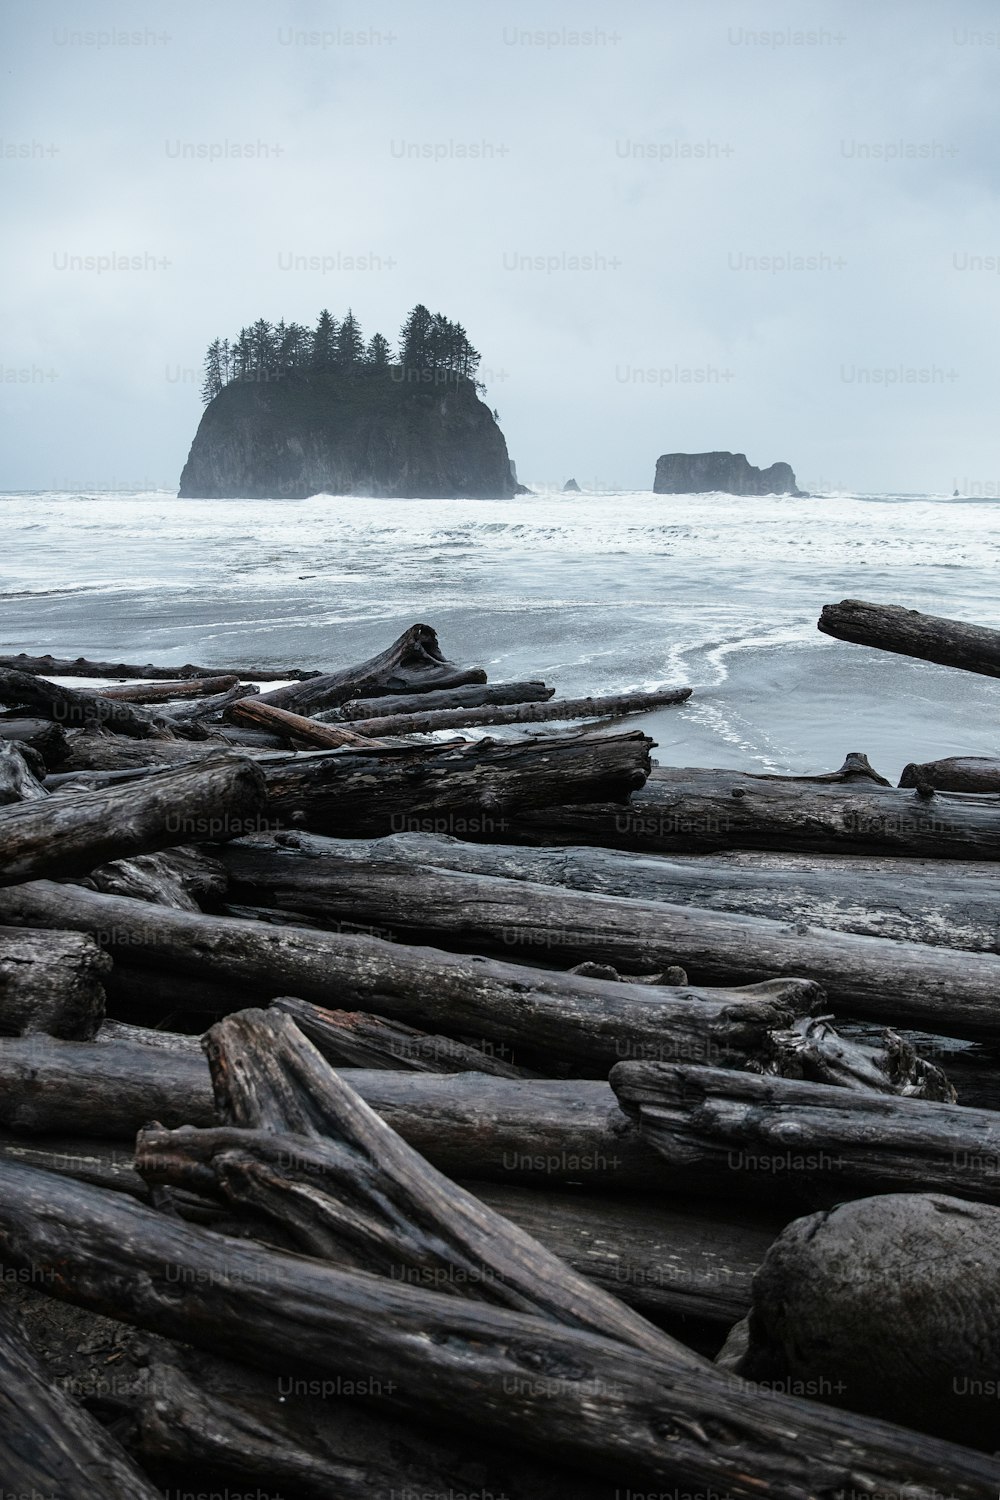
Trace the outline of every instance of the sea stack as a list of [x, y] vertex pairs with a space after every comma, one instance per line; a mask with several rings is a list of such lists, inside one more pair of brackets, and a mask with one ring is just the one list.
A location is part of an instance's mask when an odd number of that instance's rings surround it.
[[438, 384], [408, 377], [423, 374], [391, 366], [340, 372], [287, 371], [271, 379], [232, 380], [207, 404], [181, 477], [180, 498], [303, 498], [320, 493], [419, 498], [507, 498], [518, 492], [502, 431], [469, 378], [459, 376]]
[[785, 495], [804, 498], [806, 493], [798, 489], [793, 471], [788, 463], [776, 462], [765, 470], [752, 466], [743, 453], [719, 451], [695, 454], [679, 453], [663, 454], [657, 461], [653, 493], [675, 494], [718, 492], [739, 496]]

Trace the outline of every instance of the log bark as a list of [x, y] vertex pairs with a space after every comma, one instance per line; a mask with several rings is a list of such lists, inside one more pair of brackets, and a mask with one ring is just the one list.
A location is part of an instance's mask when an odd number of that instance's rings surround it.
[[112, 684], [103, 689], [101, 696], [112, 701], [145, 704], [162, 704], [178, 699], [200, 699], [215, 695], [226, 694], [240, 683], [238, 676], [230, 674], [203, 678], [185, 678], [129, 685]]
[[191, 768], [172, 768], [137, 785], [90, 792], [84, 797], [57, 796], [0, 809], [0, 848], [3, 852], [0, 885], [12, 885], [44, 875], [53, 877], [85, 874], [107, 861], [201, 840], [235, 837], [259, 827], [258, 811], [264, 804], [264, 779], [248, 759], [226, 752]]
[[27, 673], [0, 668], [0, 699], [10, 707], [24, 707], [63, 726], [102, 727], [127, 736], [142, 739], [158, 736], [169, 738], [169, 732], [152, 713], [125, 703], [119, 703], [89, 691], [64, 687]]
[[[643, 1190], [669, 1180], [654, 1150], [642, 1140], [637, 1125], [623, 1114], [607, 1082], [588, 1080], [504, 1080], [477, 1074], [443, 1075], [343, 1069], [342, 1076], [410, 1144], [449, 1177], [541, 1184], [582, 1183], [595, 1191]], [[127, 1139], [152, 1118], [169, 1127], [217, 1125], [207, 1063], [190, 1053], [143, 1046], [62, 1042], [35, 1036], [0, 1041], [0, 1125], [21, 1135], [80, 1135], [109, 1139]]]
[[558, 844], [594, 844], [648, 854], [710, 852], [733, 848], [845, 854], [888, 854], [969, 860], [1000, 859], [1000, 801], [994, 796], [910, 792], [861, 782], [851, 786], [791, 783], [722, 770], [656, 768], [627, 806], [552, 807], [519, 815], [510, 821], [507, 842]]
[[599, 718], [614, 719], [631, 714], [648, 713], [665, 706], [683, 703], [691, 694], [691, 688], [674, 688], [651, 692], [624, 694], [509, 705], [491, 704], [475, 708], [452, 708], [421, 713], [414, 712], [355, 720], [355, 728], [361, 733], [374, 736], [420, 734], [449, 729], [560, 720]]
[[269, 1008], [290, 1016], [326, 1060], [339, 1067], [376, 1068], [435, 1073], [480, 1072], [494, 1077], [513, 1078], [528, 1076], [525, 1069], [514, 1066], [510, 1059], [514, 1050], [503, 1043], [489, 1043], [484, 1039], [475, 1047], [445, 1036], [429, 1034], [404, 1024], [364, 1012], [325, 1009], [293, 997], [277, 997]]
[[296, 739], [321, 748], [338, 748], [345, 745], [358, 746], [365, 748], [384, 748], [377, 739], [363, 733], [322, 723], [297, 713], [292, 713], [258, 697], [249, 697], [236, 700], [225, 711], [226, 719], [237, 724], [273, 731], [287, 740]]
[[82, 933], [0, 928], [0, 1030], [17, 1035], [38, 1031], [66, 1039], [92, 1039], [104, 1018], [105, 1000], [103, 982], [111, 968], [111, 961], [92, 938]]
[[449, 1033], [481, 1035], [601, 1076], [624, 1057], [688, 1058], [739, 1064], [766, 1055], [768, 1032], [822, 1006], [823, 995], [816, 984], [793, 977], [746, 988], [717, 991], [673, 986], [655, 987], [605, 981], [428, 949], [413, 949], [374, 938], [189, 913], [40, 881], [0, 895], [0, 920], [56, 925], [100, 934], [112, 953], [125, 952], [131, 962], [245, 985], [248, 1000], [290, 993], [323, 1006], [346, 1000], [371, 1012]]
[[950, 619], [932, 616], [898, 606], [850, 599], [823, 608], [818, 624], [819, 631], [846, 641], [995, 677], [1000, 676], [1000, 631]]
[[408, 829], [493, 838], [505, 834], [514, 810], [544, 806], [556, 797], [568, 802], [598, 798], [624, 799], [648, 777], [651, 741], [639, 732], [584, 734], [542, 738], [534, 741], [482, 742], [457, 746], [409, 748], [367, 754], [360, 749], [300, 755], [264, 761], [268, 782], [268, 810], [282, 823], [345, 836], [375, 836]]
[[0, 715], [0, 737], [21, 747], [26, 746], [39, 754], [47, 768], [53, 769], [63, 764], [68, 752], [68, 741], [64, 730], [49, 719], [38, 717], [20, 717]]
[[0, 739], [0, 808], [27, 802], [37, 802], [47, 798], [48, 793], [32, 769], [26, 748]]
[[5, 1496], [56, 1497], [60, 1500], [93, 1500], [97, 1494], [104, 1500], [162, 1500], [162, 1492], [147, 1480], [103, 1427], [49, 1381], [33, 1353], [22, 1328], [9, 1310], [0, 1302], [0, 1464]]
[[350, 700], [337, 708], [318, 711], [315, 716], [322, 722], [339, 722], [393, 715], [416, 713], [421, 714], [442, 709], [479, 707], [494, 704], [539, 703], [554, 697], [555, 689], [540, 681], [467, 684], [462, 687], [438, 690], [430, 689], [409, 695], [397, 693], [381, 697]]
[[228, 669], [217, 666], [201, 667], [188, 664], [172, 667], [91, 661], [81, 657], [73, 659], [57, 658], [51, 655], [29, 656], [23, 653], [13, 656], [0, 656], [0, 668], [49, 677], [58, 676], [100, 677], [162, 681], [181, 679], [213, 678], [221, 675], [234, 676], [243, 680], [270, 681], [305, 680], [321, 675], [316, 671], [252, 667]]
[[947, 1104], [720, 1069], [643, 1062], [618, 1064], [610, 1081], [623, 1108], [639, 1120], [644, 1136], [664, 1157], [679, 1188], [712, 1194], [742, 1191], [818, 1207], [875, 1193], [944, 1192], [965, 1199], [1000, 1204], [1000, 1113]]
[[371, 696], [375, 690], [408, 692], [460, 686], [470, 682], [485, 683], [487, 674], [481, 669], [462, 670], [446, 660], [440, 649], [436, 633], [430, 626], [417, 624], [410, 627], [387, 649], [362, 663], [262, 694], [261, 701], [296, 713], [309, 714], [316, 710], [336, 707], [352, 698]]
[[[909, 763], [902, 771], [899, 783], [900, 788], [928, 787], [938, 791], [969, 793], [1000, 793], [1000, 759], [993, 757], [951, 757], [921, 764]], [[4, 729], [0, 723], [0, 733]]]
[[757, 854], [646, 856], [598, 847], [534, 848], [522, 845], [476, 844], [445, 836], [412, 832], [374, 840], [331, 839], [289, 830], [273, 837], [233, 842], [223, 856], [234, 870], [246, 869], [250, 886], [263, 885], [267, 869], [274, 873], [274, 885], [281, 886], [286, 872], [297, 867], [282, 850], [298, 852], [319, 878], [326, 858], [380, 868], [383, 863], [412, 867], [418, 880], [420, 865], [648, 901], [661, 901], [909, 942], [1000, 953], [1000, 935], [990, 864], [943, 861]]
[[790, 926], [766, 917], [751, 917], [658, 901], [643, 901], [410, 864], [370, 863], [329, 855], [318, 841], [299, 846], [243, 847], [222, 856], [238, 890], [253, 892], [259, 879], [274, 906], [290, 905], [314, 919], [376, 924], [402, 938], [544, 961], [609, 963], [625, 973], [648, 974], [680, 963], [695, 985], [740, 985], [777, 976], [809, 978], [821, 985], [837, 1014], [969, 1037], [1000, 1038], [1000, 956], [811, 928], [797, 920]]
[[578, 1274], [532, 1238], [445, 1177], [394, 1132], [326, 1062], [287, 1015], [248, 1010], [219, 1022], [205, 1037], [218, 1113], [229, 1127], [211, 1131], [146, 1129], [138, 1134], [136, 1168], [147, 1181], [218, 1193], [228, 1204], [273, 1218], [306, 1254], [345, 1266], [539, 1317], [560, 1326], [601, 1334], [624, 1344], [700, 1368], [704, 1361]]
[[554, 1461], [633, 1483], [710, 1485], [739, 1500], [788, 1500], [857, 1487], [915, 1500], [946, 1492], [956, 1500], [993, 1500], [1000, 1478], [998, 1460], [896, 1427], [785, 1396], [749, 1390], [720, 1372], [646, 1353], [598, 1335], [545, 1323], [543, 1319], [328, 1267], [304, 1257], [253, 1247], [167, 1218], [125, 1197], [27, 1168], [0, 1164], [0, 1255], [16, 1264], [59, 1269], [52, 1289], [59, 1295], [170, 1336], [182, 1323], [188, 1342], [253, 1363], [333, 1379], [393, 1382], [393, 1399], [415, 1414], [440, 1416], [522, 1444]]

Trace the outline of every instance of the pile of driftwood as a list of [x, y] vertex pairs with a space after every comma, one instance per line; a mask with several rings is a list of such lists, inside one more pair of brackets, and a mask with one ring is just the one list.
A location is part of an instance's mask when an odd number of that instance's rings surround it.
[[[646, 734], [610, 727], [483, 736], [483, 726], [607, 719], [685, 701], [688, 689], [559, 702], [543, 682], [493, 683], [444, 659], [433, 631], [418, 624], [370, 662], [326, 674], [15, 658], [0, 660], [0, 1407], [0, 1492], [69, 1500], [211, 1492], [284, 1500], [659, 1496], [993, 1498], [1000, 1487], [1000, 1109], [1000, 928], [993, 875], [1000, 852], [1000, 762], [948, 761], [909, 767], [895, 789], [855, 752], [837, 772], [798, 778], [652, 767]], [[820, 628], [844, 638], [1000, 676], [1000, 634], [850, 600], [824, 611]], [[116, 678], [99, 692], [55, 685], [55, 677]]]

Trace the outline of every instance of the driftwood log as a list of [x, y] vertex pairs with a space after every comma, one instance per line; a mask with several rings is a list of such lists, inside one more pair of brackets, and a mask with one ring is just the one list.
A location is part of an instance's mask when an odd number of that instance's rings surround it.
[[656, 768], [628, 806], [553, 807], [512, 818], [506, 841], [551, 844], [594, 844], [646, 853], [710, 852], [731, 848], [850, 854], [888, 854], [969, 860], [1000, 859], [1000, 801], [995, 797], [900, 790], [862, 781], [850, 786], [797, 783], [721, 770]]
[[103, 983], [112, 966], [110, 959], [93, 938], [83, 933], [0, 928], [0, 1030], [6, 1033], [24, 1034], [36, 1031], [67, 1039], [91, 1039], [96, 1033], [104, 1017], [105, 999]]
[[181, 846], [160, 853], [139, 855], [132, 858], [116, 860], [97, 867], [75, 883], [106, 894], [125, 896], [159, 905], [195, 912], [200, 912], [202, 902], [214, 903], [223, 899], [228, 887], [228, 877], [221, 863], [196, 849]]
[[[113, 954], [124, 952], [131, 962], [244, 986], [248, 998], [270, 999], [287, 992], [327, 1007], [338, 1002], [446, 1033], [473, 1034], [540, 1054], [550, 1061], [605, 1077], [610, 1066], [627, 1057], [650, 1057], [740, 1063], [766, 1056], [768, 1032], [822, 1006], [823, 994], [816, 984], [793, 976], [740, 989], [717, 990], [619, 983], [429, 949], [417, 949], [376, 938], [191, 913], [48, 882], [34, 882], [0, 894], [0, 919], [14, 924], [49, 925], [97, 934]], [[1000, 962], [979, 956], [978, 963]]]
[[[757, 853], [710, 855], [645, 855], [587, 846], [554, 848], [472, 843], [452, 837], [414, 832], [372, 840], [332, 839], [288, 830], [270, 838], [237, 842], [229, 846], [233, 871], [245, 864], [250, 888], [260, 883], [269, 858], [264, 851], [296, 850], [320, 872], [325, 856], [377, 867], [382, 863], [412, 867], [429, 866], [647, 901], [662, 901], [877, 937], [977, 951], [1000, 952], [1000, 933], [991, 864], [954, 861], [873, 860], [855, 856], [768, 855]], [[277, 885], [282, 885], [281, 871], [296, 867], [275, 857], [270, 863]]]
[[105, 1428], [46, 1377], [14, 1315], [0, 1300], [0, 1471], [4, 1484], [4, 1495], [33, 1500], [51, 1496], [68, 1500], [162, 1500], [162, 1491], [148, 1482]]
[[178, 699], [201, 699], [214, 695], [226, 694], [240, 683], [238, 676], [230, 674], [207, 678], [185, 678], [127, 685], [111, 684], [102, 689], [101, 696], [114, 701], [147, 704], [162, 704]]
[[44, 766], [39, 766], [33, 754], [26, 745], [20, 745], [0, 739], [0, 808], [25, 802], [36, 802], [46, 798], [48, 794], [36, 772], [44, 773]]
[[30, 674], [0, 667], [0, 700], [10, 707], [26, 708], [65, 727], [78, 726], [102, 727], [133, 738], [170, 737], [170, 733], [152, 712], [127, 703], [120, 703], [87, 690], [66, 688]]
[[321, 748], [338, 748], [344, 745], [380, 748], [378, 739], [364, 733], [320, 722], [297, 713], [290, 712], [260, 698], [252, 696], [238, 699], [230, 704], [224, 715], [227, 720], [237, 724], [271, 731], [287, 739], [296, 739]]
[[415, 691], [456, 687], [468, 683], [486, 683], [486, 673], [480, 668], [463, 670], [446, 660], [441, 651], [435, 631], [429, 626], [417, 624], [410, 627], [387, 649], [362, 663], [261, 694], [261, 701], [293, 712], [307, 715], [317, 710], [335, 707], [353, 698], [372, 696], [375, 691], [411, 693]]
[[618, 718], [626, 715], [651, 712], [668, 705], [681, 704], [690, 697], [692, 689], [686, 687], [608, 696], [508, 705], [491, 704], [475, 708], [458, 708], [398, 714], [355, 720], [354, 727], [361, 733], [374, 736], [416, 734], [469, 727], [594, 718]]
[[245, 757], [225, 752], [190, 767], [171, 768], [136, 785], [91, 792], [81, 798], [61, 794], [0, 809], [0, 885], [13, 885], [43, 875], [57, 877], [85, 874], [106, 861], [180, 844], [240, 836], [260, 827], [259, 810], [264, 805], [264, 782], [260, 772]]
[[849, 1198], [889, 1192], [947, 1192], [958, 1197], [1000, 1205], [1000, 1113], [947, 1104], [720, 1069], [643, 1062], [619, 1064], [611, 1073], [611, 1083], [622, 1106], [639, 1120], [645, 1137], [665, 1157], [680, 1188], [717, 1195], [742, 1190], [819, 1207]]
[[928, 615], [898, 606], [877, 604], [859, 600], [845, 600], [837, 604], [824, 606], [818, 624], [818, 630], [842, 640], [994, 677], [1000, 676], [1000, 631], [949, 619]]
[[169, 667], [93, 661], [80, 657], [73, 659], [56, 658], [50, 655], [30, 656], [23, 654], [0, 657], [0, 667], [19, 672], [51, 677], [69, 676], [167, 681], [182, 679], [214, 678], [223, 675], [236, 677], [245, 680], [268, 681], [304, 680], [321, 674], [297, 669], [248, 667], [242, 668], [200, 667], [187, 664], [177, 667]]
[[[655, 1151], [642, 1138], [635, 1122], [623, 1114], [608, 1083], [597, 1080], [509, 1080], [477, 1074], [449, 1075], [343, 1069], [342, 1076], [411, 1145], [448, 1176], [551, 1186], [561, 1183], [585, 1184], [593, 1190], [647, 1190], [670, 1180]], [[127, 1139], [152, 1119], [169, 1127], [217, 1125], [207, 1063], [191, 1053], [144, 1046], [57, 1041], [48, 1037], [0, 1039], [0, 1126], [22, 1135], [79, 1135], [107, 1139]]]
[[[900, 776], [899, 787], [925, 787], [941, 791], [973, 793], [1000, 793], [1000, 759], [993, 757], [951, 757], [921, 764], [910, 763], [905, 766]], [[0, 723], [0, 733], [4, 729]]]
[[[431, 941], [528, 960], [609, 963], [625, 973], [648, 974], [680, 963], [695, 984], [739, 985], [775, 976], [806, 976], [822, 986], [837, 1013], [961, 1036], [1000, 1038], [1000, 956], [811, 928], [804, 922], [784, 923], [768, 918], [620, 897], [404, 863], [368, 862], [330, 853], [322, 841], [299, 840], [299, 844], [257, 843], [220, 853], [239, 891], [253, 895], [267, 890], [269, 903], [321, 920], [375, 924], [405, 940]], [[8, 908], [0, 897], [0, 920]]]
[[751, 1389], [712, 1368], [629, 1347], [601, 1335], [560, 1327], [537, 1317], [327, 1266], [304, 1257], [259, 1248], [172, 1220], [126, 1197], [31, 1169], [3, 1163], [0, 1167], [0, 1256], [12, 1264], [59, 1268], [52, 1289], [59, 1295], [170, 1336], [182, 1325], [188, 1342], [275, 1369], [329, 1379], [393, 1382], [393, 1399], [415, 1414], [437, 1415], [522, 1444], [554, 1461], [635, 1484], [712, 1486], [738, 1500], [779, 1500], [859, 1487], [916, 1500], [947, 1492], [955, 1500], [993, 1500], [1000, 1479], [1000, 1462], [985, 1455], [880, 1422], [790, 1397]]
[[34, 750], [41, 756], [45, 766], [53, 769], [61, 765], [68, 752], [67, 736], [61, 726], [45, 718], [0, 714], [0, 739]]
[[337, 708], [318, 711], [315, 716], [322, 722], [341, 722], [412, 713], [421, 714], [443, 709], [474, 708], [497, 704], [540, 703], [553, 697], [555, 689], [540, 681], [470, 684], [452, 689], [428, 690], [412, 694], [390, 694], [383, 697], [350, 700]]

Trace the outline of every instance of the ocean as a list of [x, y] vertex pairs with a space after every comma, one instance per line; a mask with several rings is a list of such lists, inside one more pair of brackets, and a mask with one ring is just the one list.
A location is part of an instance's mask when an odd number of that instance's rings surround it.
[[0, 650], [209, 666], [334, 668], [371, 655], [417, 620], [436, 627], [445, 654], [458, 663], [484, 665], [492, 679], [545, 678], [562, 697], [677, 684], [694, 688], [689, 703], [628, 721], [654, 736], [659, 763], [803, 774], [837, 769], [848, 751], [864, 751], [881, 773], [895, 780], [904, 764], [955, 754], [998, 753], [1000, 681], [832, 641], [815, 629], [821, 605], [849, 597], [899, 604], [1000, 628], [1000, 501], [951, 499], [943, 496], [840, 494], [808, 499], [654, 495], [650, 491], [570, 494], [543, 489], [511, 500], [391, 500], [322, 496], [304, 500], [178, 500], [171, 492], [0, 494]]

